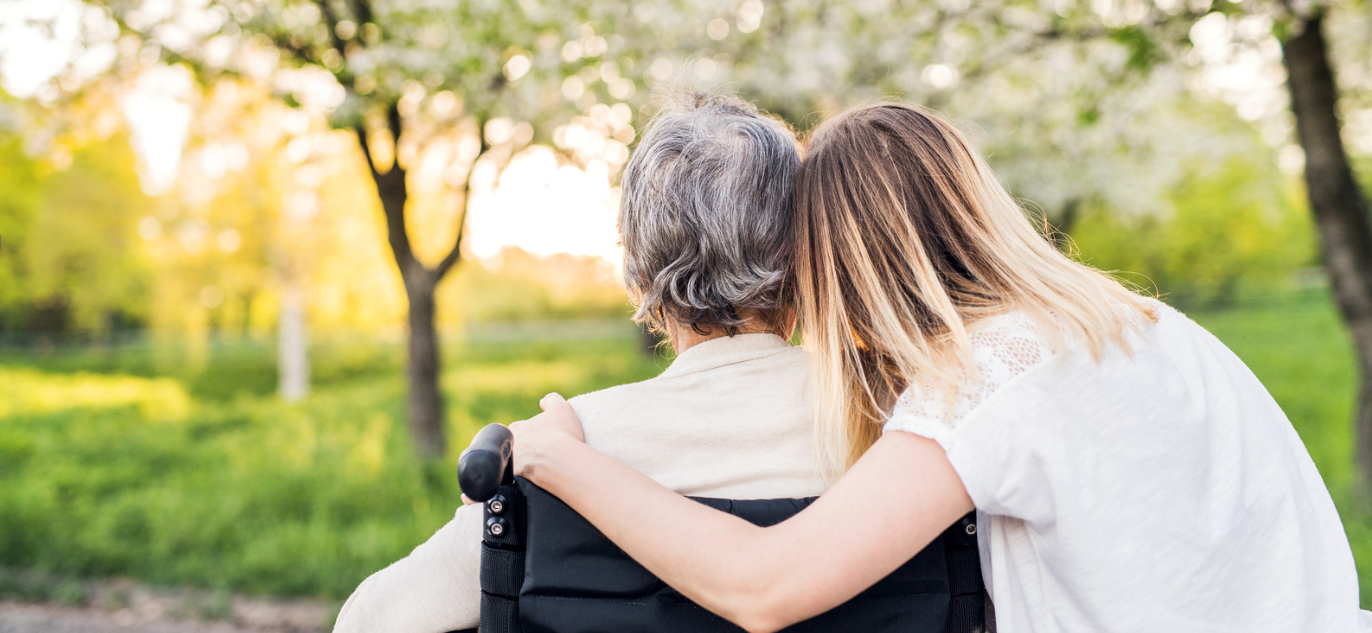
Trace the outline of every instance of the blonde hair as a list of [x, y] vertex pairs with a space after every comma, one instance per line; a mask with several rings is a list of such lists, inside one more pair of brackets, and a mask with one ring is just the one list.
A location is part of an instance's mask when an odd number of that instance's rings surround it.
[[1060, 350], [1068, 339], [1083, 341], [1097, 359], [1112, 344], [1126, 349], [1132, 311], [1155, 319], [1145, 301], [1112, 278], [1062, 254], [1039, 232], [958, 130], [936, 114], [914, 106], [886, 103], [852, 109], [824, 123], [811, 137], [798, 181], [795, 274], [802, 331], [815, 360], [817, 453], [826, 475], [835, 478], [853, 464], [878, 438], [886, 411], [913, 380], [954, 388], [973, 371], [967, 331], [979, 319], [1020, 309], [1037, 323], [1052, 347]]

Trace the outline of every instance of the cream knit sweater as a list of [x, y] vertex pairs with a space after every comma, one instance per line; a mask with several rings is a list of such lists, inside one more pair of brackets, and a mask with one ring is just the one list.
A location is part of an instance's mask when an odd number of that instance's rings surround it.
[[[685, 350], [660, 377], [576, 397], [570, 401], [582, 422], [587, 443], [682, 494], [738, 499], [815, 497], [826, 487], [818, 476], [811, 441], [811, 413], [805, 353], [772, 334], [744, 334], [729, 338], [711, 339]], [[408, 556], [366, 579], [343, 606], [333, 631], [340, 633], [438, 633], [476, 627], [479, 615], [479, 561], [482, 510], [480, 505], [459, 507], [453, 520]]]

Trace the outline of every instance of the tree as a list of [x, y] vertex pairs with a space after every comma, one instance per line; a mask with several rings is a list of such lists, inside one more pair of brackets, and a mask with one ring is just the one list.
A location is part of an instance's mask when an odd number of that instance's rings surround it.
[[[1372, 229], [1369, 225], [1367, 201], [1351, 167], [1339, 115], [1339, 92], [1331, 62], [1331, 42], [1325, 37], [1326, 18], [1334, 11], [1354, 11], [1353, 4], [1272, 2], [1249, 0], [1211, 4], [1208, 0], [1199, 2], [1114, 3], [1102, 16], [1068, 18], [1062, 28], [1050, 27], [1037, 33], [1036, 38], [1066, 38], [1083, 42], [1108, 38], [1123, 44], [1130, 51], [1131, 67], [1144, 72], [1153, 72], [1170, 61], [1186, 61], [1197, 28], [1205, 19], [1214, 22], [1237, 20], [1251, 32], [1217, 44], [1259, 52], [1274, 37], [1280, 44], [1281, 62], [1285, 69], [1290, 111], [1295, 120], [1296, 140], [1303, 151], [1306, 191], [1335, 301], [1353, 339], [1361, 375], [1354, 427], [1357, 438], [1357, 458], [1365, 495], [1372, 480]], [[1268, 114], [1258, 109], [1251, 118], [1284, 115], [1279, 109]]]
[[8, 194], [0, 198], [0, 334], [8, 332], [22, 319], [24, 309], [31, 303], [31, 292], [27, 286], [25, 243], [30, 235], [41, 200], [43, 165], [24, 151], [22, 138], [14, 128], [18, 125], [9, 121], [13, 116], [7, 99], [0, 102], [6, 125], [0, 128], [0, 187]]
[[[1244, 0], [1213, 5], [1209, 2], [1188, 3], [1187, 10], [1175, 12], [1195, 44], [1196, 29], [1206, 21], [1216, 24], [1238, 21], [1249, 33], [1241, 34], [1227, 24], [1215, 47], [1261, 52], [1268, 42], [1279, 42], [1289, 111], [1295, 120], [1295, 138], [1304, 157], [1303, 170], [1307, 196], [1336, 305], [1352, 337], [1361, 376], [1354, 425], [1357, 442], [1357, 460], [1364, 496], [1372, 495], [1372, 393], [1372, 228], [1369, 224], [1366, 194], [1356, 181], [1345, 142], [1339, 112], [1340, 94], [1330, 60], [1332, 47], [1325, 31], [1330, 12], [1355, 10], [1357, 3]], [[1177, 31], [1158, 28], [1158, 23], [1141, 23], [1135, 32], [1141, 47], [1167, 51], [1153, 42], [1175, 42]], [[1285, 117], [1285, 109], [1278, 107], [1264, 113], [1259, 105], [1252, 118]], [[1161, 2], [1148, 8], [1155, 14]]]
[[1323, 253], [1335, 300], [1352, 336], [1359, 360], [1360, 384], [1356, 417], [1357, 458], [1364, 485], [1372, 481], [1372, 229], [1369, 225], [1368, 206], [1364, 191], [1355, 180], [1343, 139], [1338, 111], [1339, 93], [1330, 61], [1329, 45], [1324, 33], [1324, 21], [1329, 7], [1317, 7], [1304, 16], [1295, 16], [1287, 36], [1282, 39], [1283, 61], [1287, 70], [1292, 112], [1295, 116], [1298, 137], [1305, 154], [1305, 178], [1307, 193], [1323, 247]]
[[[529, 71], [527, 55], [512, 64], [504, 58], [509, 47], [529, 44], [528, 29], [519, 27], [519, 14], [498, 3], [496, 13], [483, 13], [484, 4], [461, 4], [456, 11], [425, 9], [403, 11], [376, 6], [369, 0], [355, 0], [345, 3], [320, 0], [314, 3], [284, 3], [276, 16], [268, 4], [259, 16], [243, 24], [266, 34], [291, 64], [328, 70], [347, 93], [346, 109], [337, 122], [353, 127], [373, 180], [386, 220], [387, 238], [405, 289], [409, 307], [407, 356], [408, 418], [419, 455], [432, 459], [446, 452], [444, 404], [439, 388], [440, 352], [435, 323], [435, 287], [460, 260], [467, 205], [458, 214], [456, 233], [446, 256], [429, 266], [417, 257], [406, 222], [410, 188], [401, 154], [402, 137], [418, 126], [414, 107], [428, 89], [453, 88], [446, 100], [461, 98], [482, 141], [474, 163], [489, 152], [493, 143], [485, 128], [499, 111], [504, 86]], [[403, 60], [389, 73], [376, 62], [387, 57]], [[287, 12], [291, 11], [310, 28], [291, 28]], [[370, 129], [369, 116], [381, 120], [380, 129]], [[424, 59], [420, 65], [404, 57]], [[377, 149], [378, 143], [389, 143], [389, 148]]]
[[[1248, 38], [1221, 47], [1284, 52], [1298, 141], [1305, 150], [1308, 189], [1337, 300], [1357, 339], [1364, 384], [1358, 424], [1363, 471], [1372, 475], [1372, 347], [1367, 216], [1340, 138], [1328, 44], [1319, 33], [1330, 4], [1297, 11], [1274, 0], [1119, 0], [1096, 2], [1021, 0], [913, 2], [815, 3], [802, 0], [665, 0], [624, 5], [592, 2], [403, 3], [380, 0], [207, 0], [160, 12], [138, 0], [103, 0], [131, 42], [119, 41], [124, 59], [154, 58], [192, 66], [207, 80], [234, 73], [272, 85], [285, 102], [329, 111], [335, 125], [354, 131], [385, 215], [388, 241], [409, 302], [409, 415], [420, 453], [433, 457], [444, 450], [433, 289], [461, 259], [463, 216], [475, 177], [507, 163], [520, 147], [565, 122], [550, 138], [573, 160], [587, 160], [596, 143], [621, 153], [634, 131], [608, 102], [632, 100], [637, 88], [658, 81], [692, 82], [735, 90], [804, 129], [845, 105], [890, 96], [920, 101], [968, 122], [990, 160], [1016, 193], [1038, 202], [1052, 221], [1065, 226], [1094, 204], [1126, 213], [1148, 213], [1189, 177], [1187, 167], [1202, 159], [1216, 165], [1252, 149], [1252, 136], [1208, 127], [1188, 110], [1198, 97], [1189, 82], [1210, 63], [1194, 41], [1197, 32], [1233, 19]], [[451, 239], [436, 257], [420, 257], [413, 231], [414, 167], [427, 144], [456, 134], [474, 142], [456, 154], [447, 180], [458, 193]], [[1279, 120], [1284, 108], [1238, 104], [1237, 113], [1247, 119]]]
[[[1246, 0], [1213, 3], [1205, 0], [1194, 2], [1171, 1], [1111, 3], [1102, 11], [1070, 8], [1056, 16], [1047, 16], [1046, 27], [1034, 32], [1032, 41], [1070, 40], [1079, 46], [1106, 39], [1122, 45], [1130, 53], [1128, 67], [1147, 75], [1175, 65], [1203, 66], [1207, 61], [1194, 59], [1197, 31], [1204, 21], [1220, 25], [1227, 36], [1214, 43], [1216, 48], [1242, 51], [1261, 58], [1268, 44], [1280, 42], [1280, 62], [1285, 70], [1289, 111], [1295, 118], [1295, 140], [1303, 151], [1306, 192], [1335, 302], [1352, 336], [1361, 374], [1354, 428], [1357, 438], [1357, 458], [1365, 496], [1372, 488], [1372, 416], [1372, 230], [1369, 226], [1367, 201], [1350, 164], [1339, 115], [1339, 93], [1331, 63], [1331, 42], [1325, 37], [1326, 19], [1334, 11], [1355, 11], [1355, 3]], [[1264, 104], [1238, 103], [1245, 118], [1281, 120], [1286, 114], [1279, 101]]]
[[[502, 2], [402, 3], [373, 0], [220, 0], [162, 8], [153, 3], [113, 0], [95, 3], [106, 8], [129, 40], [126, 50], [193, 67], [207, 84], [225, 76], [249, 76], [273, 85], [289, 104], [325, 103], [334, 125], [354, 130], [385, 216], [387, 240], [408, 301], [407, 342], [408, 417], [418, 455], [431, 459], [445, 454], [444, 405], [439, 386], [440, 352], [435, 322], [435, 288], [461, 260], [467, 200], [481, 163], [498, 169], [571, 105], [560, 89], [563, 76], [597, 62], [607, 49], [606, 40], [578, 30], [574, 39], [593, 47], [577, 60], [560, 55], [569, 10]], [[456, 134], [476, 138], [476, 147], [445, 180], [459, 193], [452, 238], [439, 260], [425, 263], [416, 250], [408, 215], [413, 189], [409, 174], [429, 142]]]
[[[948, 113], [967, 128], [1013, 191], [1038, 203], [1058, 223], [1084, 202], [1104, 199], [1124, 212], [1144, 212], [1184, 175], [1184, 155], [1203, 151], [1195, 143], [1175, 148], [1156, 121], [1183, 125], [1210, 141], [1229, 132], [1208, 133], [1181, 109], [1187, 98], [1183, 75], [1173, 66], [1163, 67], [1157, 61], [1180, 52], [1195, 14], [1179, 1], [1175, 12], [1151, 12], [1106, 20], [1079, 2], [1042, 3], [1037, 1], [812, 3], [799, 0], [766, 3], [750, 0], [739, 3], [656, 3], [633, 14], [651, 29], [667, 29], [663, 39], [673, 46], [651, 53], [660, 56], [651, 69], [736, 90], [803, 130], [845, 106], [889, 97], [917, 102]], [[670, 27], [682, 23], [706, 26], [692, 30]], [[1130, 189], [1118, 185], [1125, 174], [1135, 184]], [[1138, 35], [1146, 25], [1150, 38]], [[1110, 4], [1123, 14], [1121, 3]]]
[[[25, 148], [25, 135], [0, 121], [0, 188], [7, 192], [0, 204], [0, 317], [0, 330], [26, 330], [50, 335], [103, 334], [140, 324], [146, 317], [144, 310], [148, 275], [135, 251], [137, 217], [147, 201], [138, 187], [137, 175], [132, 168], [132, 152], [126, 136], [106, 129], [99, 133], [68, 130], [33, 148]], [[42, 129], [48, 123], [18, 110], [0, 113], [24, 120], [24, 125]], [[92, 111], [109, 105], [98, 101], [74, 106]], [[0, 108], [8, 108], [5, 98]]]

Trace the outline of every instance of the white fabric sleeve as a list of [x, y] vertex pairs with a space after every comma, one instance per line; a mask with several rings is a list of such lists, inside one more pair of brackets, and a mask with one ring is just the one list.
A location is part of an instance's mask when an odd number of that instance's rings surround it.
[[[1056, 355], [1039, 331], [1038, 325], [1024, 313], [1013, 312], [988, 319], [968, 336], [976, 372], [960, 384], [951, 387], [916, 381], [900, 395], [882, 431], [908, 432], [939, 442], [979, 511], [1005, 515], [1005, 494], [1019, 497], [1036, 477], [1032, 472], [1021, 472], [1020, 466], [1032, 466], [1036, 422], [1014, 414], [1015, 407], [1003, 407], [1003, 391], [1029, 373], [1046, 367]], [[1005, 490], [1007, 484], [1017, 490]]]
[[994, 512], [999, 506], [992, 491], [995, 486], [988, 483], [996, 479], [996, 465], [993, 460], [982, 455], [982, 450], [973, 442], [966, 441], [954, 422], [934, 416], [920, 414], [898, 404], [883, 428], [883, 432], [896, 431], [907, 432], [936, 441], [941, 446], [976, 507], [985, 512]]
[[[963, 428], [964, 418], [953, 420], [926, 412], [928, 407], [915, 408], [907, 405], [914, 397], [908, 392], [900, 400], [883, 428], [883, 432], [898, 431], [910, 433], [936, 441], [942, 448], [977, 509], [984, 512], [1001, 513], [1004, 509], [997, 499], [995, 491], [1001, 465], [996, 458], [986, 453], [999, 453], [999, 448], [981, 446], [980, 436], [988, 436], [983, 429]], [[995, 420], [973, 421], [968, 424], [972, 427], [989, 424], [994, 426]], [[1002, 433], [994, 432], [988, 435], [993, 440]], [[966, 416], [974, 419], [979, 416]]]
[[935, 441], [942, 445], [952, 432], [954, 428], [953, 422], [927, 412], [916, 410], [907, 403], [914, 398], [910, 391], [917, 388], [912, 387], [898, 402], [883, 428], [883, 432], [890, 431], [900, 431], [912, 433]]
[[459, 508], [452, 520], [403, 559], [373, 574], [358, 587], [341, 609], [333, 629], [335, 633], [440, 633], [477, 627], [479, 620], [480, 588], [479, 582], [482, 504], [470, 504]]
[[906, 415], [893, 415], [886, 429], [913, 433], [938, 441], [977, 509], [990, 514], [1015, 516], [1028, 520], [1047, 519], [1052, 512], [1051, 487], [1048, 483], [1045, 462], [1061, 458], [1054, 446], [1052, 422], [1046, 423], [1031, 408], [1021, 416], [1019, 407], [1008, 401], [1023, 393], [1024, 383], [1017, 383], [953, 425], [940, 421]]

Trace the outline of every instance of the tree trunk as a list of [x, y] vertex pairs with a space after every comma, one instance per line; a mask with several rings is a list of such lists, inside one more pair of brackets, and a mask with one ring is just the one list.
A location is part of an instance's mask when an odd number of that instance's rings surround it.
[[239, 335], [241, 340], [247, 341], [251, 338], [252, 310], [256, 293], [255, 291], [248, 291], [241, 294], [242, 312], [242, 317]]
[[1359, 472], [1365, 492], [1372, 483], [1372, 229], [1369, 225], [1367, 201], [1353, 175], [1341, 137], [1337, 106], [1337, 90], [1322, 29], [1323, 13], [1300, 21], [1296, 34], [1283, 42], [1283, 56], [1288, 75], [1288, 85], [1300, 143], [1306, 155], [1305, 176], [1309, 200], [1322, 243], [1322, 250], [1336, 302], [1352, 336], [1359, 361], [1360, 385], [1355, 427]]
[[[431, 269], [423, 265], [414, 255], [407, 232], [405, 210], [408, 198], [406, 172], [397, 161], [387, 171], [381, 172], [371, 156], [367, 132], [364, 127], [357, 127], [357, 132], [361, 148], [371, 170], [386, 220], [388, 242], [403, 281], [408, 302], [407, 380], [408, 384], [407, 415], [416, 454], [426, 460], [442, 458], [446, 452], [444, 403], [439, 385], [440, 367], [440, 349], [435, 325], [436, 307], [435, 292], [437, 285], [459, 259], [465, 213], [461, 215], [457, 237], [451, 251], [438, 265]], [[397, 108], [393, 104], [388, 110], [388, 123], [393, 139], [399, 139], [402, 131], [402, 122]]]
[[442, 458], [446, 451], [444, 406], [439, 385], [439, 348], [435, 322], [436, 311], [435, 290], [440, 276], [427, 269], [413, 256], [406, 231], [404, 211], [408, 196], [405, 174], [398, 164], [385, 173], [374, 175], [387, 221], [389, 242], [403, 281], [408, 302], [407, 339], [407, 417], [417, 455], [426, 460]]
[[309, 381], [308, 335], [306, 321], [306, 301], [305, 292], [298, 280], [287, 280], [279, 316], [278, 346], [279, 374], [279, 392], [282, 399], [288, 402], [295, 402], [303, 399], [308, 395]]
[[410, 427], [418, 453], [427, 460], [441, 458], [446, 450], [444, 403], [439, 386], [440, 368], [439, 344], [435, 324], [435, 292], [437, 281], [429, 275], [425, 275], [406, 284], [409, 305], [407, 363], [407, 375], [409, 386], [407, 408]]
[[[446, 452], [444, 406], [439, 384], [439, 347], [435, 325], [435, 288], [460, 259], [466, 216], [465, 204], [458, 220], [456, 240], [448, 254], [433, 268], [427, 267], [417, 259], [411, 247], [406, 227], [406, 206], [408, 195], [406, 172], [399, 160], [399, 147], [404, 125], [398, 101], [381, 104], [385, 106], [385, 121], [392, 145], [390, 166], [378, 165], [372, 154], [366, 123], [353, 125], [360, 147], [374, 181], [386, 220], [388, 242], [404, 284], [409, 305], [407, 359], [408, 398], [407, 413], [417, 456], [427, 460], [441, 458]], [[339, 16], [331, 2], [316, 0], [333, 50], [346, 59], [349, 55], [349, 47], [354, 45], [341, 36]], [[348, 3], [357, 24], [367, 24], [373, 21], [374, 12], [370, 1], [356, 0]], [[299, 61], [313, 65], [319, 63], [308, 50], [289, 43], [284, 48]], [[334, 77], [349, 91], [355, 93], [354, 78], [348, 71], [334, 71]], [[479, 156], [489, 147], [483, 137]], [[485, 119], [478, 121], [477, 130], [484, 130]], [[497, 74], [497, 78], [503, 82], [505, 76]]]

